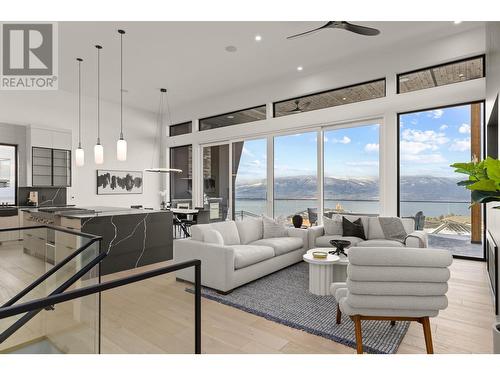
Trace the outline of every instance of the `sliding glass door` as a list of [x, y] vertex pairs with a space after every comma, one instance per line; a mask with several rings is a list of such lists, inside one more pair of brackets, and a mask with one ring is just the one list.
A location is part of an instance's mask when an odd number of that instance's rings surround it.
[[267, 213], [267, 143], [266, 139], [258, 139], [254, 140], [248, 140], [232, 143], [232, 205], [235, 219], [242, 219], [248, 216], [254, 217]]
[[379, 195], [379, 124], [354, 126], [324, 131], [324, 145], [324, 214], [329, 217], [334, 213], [378, 214], [380, 210]]
[[474, 103], [402, 114], [399, 115], [399, 208], [401, 216], [422, 216], [420, 228], [428, 232], [430, 247], [448, 248], [456, 255], [468, 257], [483, 258], [482, 235], [482, 214], [480, 205], [470, 208], [470, 193], [464, 188], [455, 184], [464, 177], [456, 174], [450, 164], [457, 162], [466, 162], [474, 158], [481, 159], [482, 153], [483, 103]]
[[293, 216], [297, 214], [303, 217], [305, 225], [310, 225], [317, 221], [318, 209], [319, 209], [318, 198], [317, 158], [318, 154], [317, 147], [318, 132], [308, 132], [306, 133], [294, 134], [274, 137], [274, 215], [277, 219], [280, 217], [290, 223]]
[[229, 193], [229, 169], [230, 157], [229, 152], [230, 148], [228, 144], [208, 146], [203, 147], [203, 202], [210, 210], [210, 220], [225, 220], [228, 216], [230, 191]]

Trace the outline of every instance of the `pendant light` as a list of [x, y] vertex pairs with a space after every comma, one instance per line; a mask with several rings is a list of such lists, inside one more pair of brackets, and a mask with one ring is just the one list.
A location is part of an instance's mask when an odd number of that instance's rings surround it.
[[94, 147], [94, 159], [96, 164], [103, 164], [104, 158], [104, 151], [103, 147], [100, 142], [100, 51], [103, 47], [99, 45], [96, 45], [97, 53], [97, 141]]
[[126, 32], [123, 30], [117, 30], [120, 35], [120, 136], [117, 142], [117, 160], [122, 161], [126, 161], [127, 155], [127, 143], [124, 139], [123, 134], [123, 36]]
[[81, 146], [81, 64], [83, 59], [77, 57], [78, 65], [78, 147], [75, 151], [75, 158], [76, 166], [79, 167], [84, 165], [84, 151]]
[[[155, 142], [153, 154], [151, 164], [153, 165], [156, 154], [156, 149], [159, 148], [157, 144], [157, 140], [161, 139], [162, 135], [163, 123], [163, 118], [164, 96], [166, 99], [167, 90], [164, 88], [160, 88], [160, 106], [158, 122], [157, 133], [155, 137]], [[148, 168], [144, 170], [145, 172], [160, 173], [182, 173], [182, 169], [177, 169], [161, 167], [151, 167], [153, 168]], [[168, 98], [166, 101], [168, 111], [169, 119], [169, 125], [171, 125], [170, 116], [170, 111], [168, 103]], [[160, 148], [161, 146], [161, 140], [160, 142]]]

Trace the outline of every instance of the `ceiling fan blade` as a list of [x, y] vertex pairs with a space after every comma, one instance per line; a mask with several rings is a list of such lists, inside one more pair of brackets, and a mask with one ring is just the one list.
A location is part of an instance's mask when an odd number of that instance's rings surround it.
[[359, 25], [349, 23], [344, 21], [341, 26], [338, 27], [355, 33], [367, 36], [374, 36], [380, 34], [380, 31], [377, 29]]
[[301, 33], [290, 36], [285, 39], [293, 39], [308, 35], [314, 33], [330, 26], [331, 22], [330, 20], [329, 22], [328, 22], [320, 27]]

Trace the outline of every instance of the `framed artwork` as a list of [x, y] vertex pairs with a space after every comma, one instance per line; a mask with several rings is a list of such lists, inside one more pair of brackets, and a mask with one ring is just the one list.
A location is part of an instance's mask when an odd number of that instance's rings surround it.
[[111, 170], [97, 170], [97, 195], [104, 195], [127, 194], [143, 194], [143, 175], [142, 171], [133, 171]]

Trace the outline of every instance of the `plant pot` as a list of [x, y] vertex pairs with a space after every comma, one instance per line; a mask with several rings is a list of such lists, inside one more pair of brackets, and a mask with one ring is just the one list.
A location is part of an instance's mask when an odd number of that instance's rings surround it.
[[293, 224], [295, 228], [301, 228], [301, 227], [303, 223], [303, 219], [301, 215], [294, 215], [292, 218], [292, 224]]
[[497, 321], [497, 322], [493, 324], [493, 353], [496, 354], [500, 354], [500, 321]]

